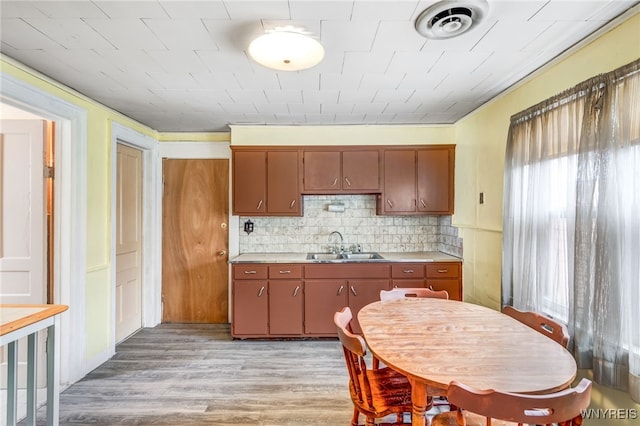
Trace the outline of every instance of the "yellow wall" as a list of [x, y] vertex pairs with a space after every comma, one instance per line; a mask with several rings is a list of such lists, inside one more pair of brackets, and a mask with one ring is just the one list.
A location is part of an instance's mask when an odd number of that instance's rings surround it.
[[90, 359], [108, 349], [112, 321], [110, 304], [111, 296], [110, 256], [111, 244], [110, 202], [111, 196], [111, 123], [116, 122], [148, 136], [155, 137], [156, 132], [151, 129], [125, 117], [51, 80], [8, 58], [1, 56], [0, 71], [82, 108], [87, 111], [87, 207], [86, 298], [86, 359]]
[[[636, 15], [553, 66], [549, 67], [526, 83], [498, 98], [456, 123], [456, 212], [452, 223], [459, 227], [464, 246], [464, 272], [465, 300], [496, 308], [500, 308], [502, 206], [504, 159], [509, 121], [512, 115], [600, 73], [611, 71], [640, 57], [640, 13]], [[478, 194], [484, 192], [484, 205], [478, 204]]]

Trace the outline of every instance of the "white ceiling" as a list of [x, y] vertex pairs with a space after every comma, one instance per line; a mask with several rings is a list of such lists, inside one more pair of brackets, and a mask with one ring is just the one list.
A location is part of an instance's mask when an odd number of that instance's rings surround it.
[[[228, 124], [330, 125], [339, 124], [448, 124], [456, 121], [640, 2], [627, 0], [489, 0], [488, 16], [476, 29], [448, 40], [427, 40], [414, 30], [415, 17], [437, 0], [323, 0], [104, 1], [0, 1], [1, 29], [0, 36], [2, 53], [158, 131], [228, 131]], [[285, 24], [303, 27], [315, 35], [325, 47], [326, 57], [317, 67], [297, 72], [274, 72], [251, 61], [245, 51], [252, 38], [277, 25]]]

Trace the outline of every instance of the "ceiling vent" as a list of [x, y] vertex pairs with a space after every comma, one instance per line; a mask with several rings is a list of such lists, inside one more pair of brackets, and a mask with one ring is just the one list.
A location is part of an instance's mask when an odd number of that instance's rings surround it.
[[416, 30], [422, 35], [431, 39], [442, 39], [451, 38], [462, 34], [476, 27], [486, 15], [489, 8], [486, 0], [443, 0], [427, 8], [420, 14], [416, 20], [415, 25]]

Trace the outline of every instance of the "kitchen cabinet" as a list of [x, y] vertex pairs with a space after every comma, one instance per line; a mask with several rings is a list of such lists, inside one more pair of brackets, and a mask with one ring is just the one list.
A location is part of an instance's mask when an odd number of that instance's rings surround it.
[[302, 265], [279, 264], [268, 266], [269, 274], [268, 290], [269, 310], [269, 334], [278, 336], [303, 335], [303, 298]]
[[390, 265], [386, 264], [359, 264], [314, 264], [305, 266], [305, 333], [309, 335], [336, 336], [336, 329], [333, 319], [333, 315], [345, 306], [349, 306], [352, 311], [354, 318], [351, 323], [353, 331], [357, 333], [361, 332], [357, 318], [357, 314], [362, 307], [368, 304], [379, 300], [379, 290], [388, 290]]
[[238, 337], [264, 337], [268, 336], [281, 337], [301, 335], [303, 331], [303, 297], [302, 266], [285, 264], [270, 265], [260, 264], [233, 265], [233, 281], [232, 285], [233, 307], [232, 334]]
[[366, 193], [376, 193], [380, 191], [380, 151], [376, 149], [364, 149], [334, 150], [328, 148], [321, 150], [304, 150], [303, 157], [303, 192], [311, 194]]
[[440, 263], [431, 263], [426, 265], [426, 287], [437, 291], [442, 290], [446, 290], [449, 294], [449, 298], [452, 300], [462, 300], [462, 286], [461, 263], [455, 262], [444, 262]]
[[436, 145], [416, 148], [408, 147], [400, 149], [385, 149], [383, 155], [384, 160], [383, 185], [382, 193], [378, 198], [378, 214], [387, 215], [453, 214], [455, 147], [451, 145]]
[[302, 216], [300, 184], [300, 155], [299, 150], [242, 150], [234, 149], [233, 154], [233, 213], [238, 215], [257, 216]]
[[268, 315], [269, 311], [268, 300], [268, 283], [267, 279], [268, 275], [268, 270], [266, 265], [241, 264], [233, 266], [232, 299], [232, 335], [237, 336], [259, 336], [268, 334]]
[[425, 286], [425, 268], [424, 263], [400, 263], [391, 265], [391, 288], [421, 288]]

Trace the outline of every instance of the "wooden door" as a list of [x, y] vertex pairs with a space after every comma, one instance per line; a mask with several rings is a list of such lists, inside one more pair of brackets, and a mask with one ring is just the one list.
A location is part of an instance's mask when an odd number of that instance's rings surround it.
[[267, 211], [270, 214], [302, 216], [301, 199], [301, 194], [299, 186], [298, 161], [298, 151], [270, 151], [267, 155]]
[[139, 329], [142, 324], [142, 220], [142, 151], [118, 143], [117, 149], [116, 208], [116, 318], [115, 322], [116, 336], [116, 343], [121, 341]]
[[379, 162], [379, 151], [344, 151], [342, 154], [342, 166], [343, 170], [342, 177], [342, 189], [348, 191], [355, 191], [376, 192], [380, 189], [379, 174], [380, 167]]
[[236, 215], [251, 215], [266, 212], [267, 202], [266, 174], [267, 172], [266, 152], [262, 151], [233, 151], [233, 210]]
[[221, 159], [189, 160], [163, 159], [164, 181], [163, 210], [163, 245], [162, 282], [163, 322], [190, 323], [228, 323], [228, 195], [228, 160]]
[[418, 196], [417, 205], [418, 211], [436, 213], [453, 213], [453, 160], [450, 158], [453, 154], [453, 150], [448, 148], [437, 149], [421, 150], [417, 152], [417, 190]]
[[416, 163], [414, 150], [391, 150], [385, 152], [384, 169], [384, 189], [381, 202], [384, 204], [380, 207], [384, 213], [416, 212]]

